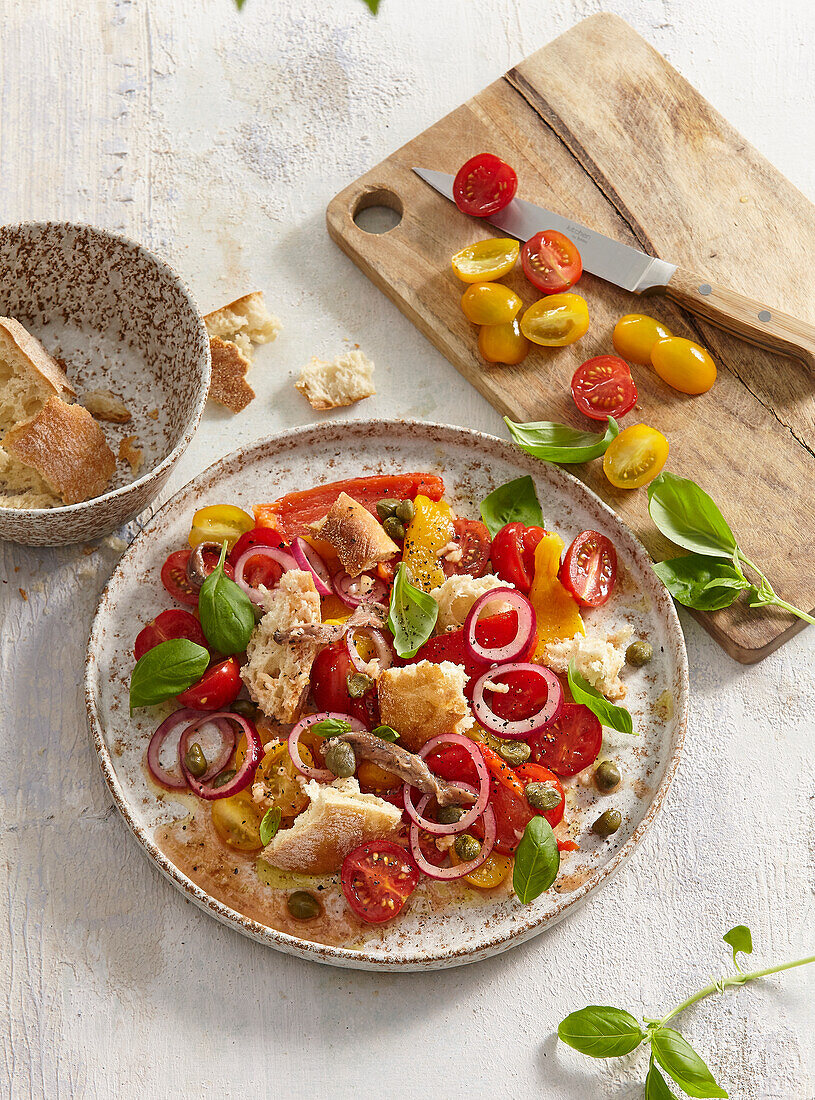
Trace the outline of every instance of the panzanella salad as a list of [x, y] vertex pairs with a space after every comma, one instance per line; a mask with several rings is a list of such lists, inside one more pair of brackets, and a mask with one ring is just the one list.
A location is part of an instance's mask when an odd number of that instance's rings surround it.
[[[295, 933], [324, 916], [328, 904], [347, 941], [362, 922], [376, 924], [397, 919], [420, 884], [433, 880], [437, 890], [497, 891], [528, 904], [556, 882], [562, 853], [580, 847], [579, 824], [569, 821], [564, 786], [592, 781], [599, 801], [621, 783], [617, 763], [600, 757], [603, 725], [632, 734], [620, 670], [650, 660], [650, 645], [625, 628], [611, 635], [591, 631], [591, 612], [614, 597], [618, 561], [612, 541], [596, 531], [582, 531], [568, 547], [543, 516], [531, 477], [497, 487], [481, 504], [481, 521], [460, 517], [444, 499], [444, 482], [437, 475], [417, 473], [366, 477], [311, 488], [254, 508], [254, 517], [235, 505], [215, 504], [195, 512], [187, 545], [171, 553], [161, 569], [161, 584], [180, 607], [164, 610], [137, 635], [130, 693], [131, 708], [176, 704], [150, 739], [145, 762], [157, 786], [190, 799], [194, 810], [163, 836], [190, 875], [222, 889], [252, 891], [251, 913], [263, 912], [264, 891], [277, 897], [276, 924]], [[591, 830], [603, 838], [620, 828], [620, 813], [612, 807], [599, 814]]]

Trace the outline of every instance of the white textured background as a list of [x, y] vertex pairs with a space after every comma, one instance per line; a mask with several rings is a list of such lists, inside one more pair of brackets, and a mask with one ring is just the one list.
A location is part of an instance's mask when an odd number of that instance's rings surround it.
[[[0, 545], [0, 856], [4, 875], [0, 895], [0, 1094], [51, 1098], [313, 1096], [632, 1098], [641, 1096], [641, 1058], [595, 1063], [557, 1044], [552, 1033], [564, 1013], [590, 1002], [614, 1003], [655, 1016], [726, 965], [721, 931], [742, 920], [753, 926], [759, 964], [815, 950], [812, 708], [815, 632], [809, 631], [756, 668], [736, 666], [684, 615], [694, 691], [685, 757], [658, 825], [613, 884], [555, 929], [507, 955], [464, 969], [428, 975], [382, 976], [336, 971], [277, 955], [214, 923], [153, 872], [113, 810], [89, 745], [81, 696], [82, 656], [94, 605], [117, 556], [108, 546], [31, 551]], [[333, 355], [350, 339], [375, 358], [380, 392], [357, 415], [411, 414], [501, 433], [501, 420], [332, 245], [322, 227], [325, 202], [347, 182], [524, 56], [599, 7], [593, 0], [385, 0], [375, 21], [358, 0], [249, 0], [240, 17], [226, 0], [0, 0], [0, 218], [59, 218], [91, 221], [138, 237], [174, 263], [206, 309], [259, 286], [285, 325], [278, 343], [260, 352], [252, 378], [259, 399], [239, 418], [210, 410], [172, 482], [177, 487], [226, 449], [315, 417], [291, 386], [292, 372], [313, 354]], [[804, 191], [815, 199], [815, 8], [810, 0], [608, 0]], [[815, 1096], [814, 972], [802, 970], [704, 1003], [681, 1021], [732, 1096], [749, 1100], [812, 1100]]]

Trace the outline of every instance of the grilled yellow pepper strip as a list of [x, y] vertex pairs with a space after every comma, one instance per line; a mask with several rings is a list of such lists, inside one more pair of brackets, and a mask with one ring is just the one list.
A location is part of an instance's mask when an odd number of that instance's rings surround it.
[[529, 596], [536, 613], [538, 641], [534, 657], [539, 657], [548, 643], [572, 638], [576, 633], [586, 634], [576, 601], [560, 582], [557, 575], [565, 542], [555, 533], [547, 533], [536, 546], [534, 577]]
[[421, 494], [414, 499], [414, 517], [406, 530], [402, 560], [410, 571], [414, 585], [427, 592], [443, 583], [445, 578], [437, 553], [453, 539], [454, 531], [449, 504], [436, 502]]

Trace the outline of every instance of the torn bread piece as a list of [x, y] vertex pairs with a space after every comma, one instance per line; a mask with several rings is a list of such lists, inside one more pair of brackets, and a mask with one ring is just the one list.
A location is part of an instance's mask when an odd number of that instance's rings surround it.
[[20, 462], [0, 448], [0, 507], [18, 509], [59, 507], [63, 502], [59, 496], [51, 490], [35, 469]]
[[310, 533], [329, 544], [335, 549], [343, 567], [350, 576], [354, 577], [382, 562], [389, 560], [399, 553], [399, 547], [385, 532], [376, 518], [364, 507], [342, 491], [325, 517], [318, 522], [310, 525]]
[[228, 340], [236, 344], [251, 363], [251, 347], [255, 344], [264, 344], [275, 340], [281, 328], [280, 321], [267, 311], [262, 292], [256, 291], [245, 295], [223, 307], [208, 314], [204, 318], [205, 325], [210, 336]]
[[574, 661], [576, 669], [592, 686], [609, 700], [616, 701], [623, 699], [627, 692], [627, 688], [620, 678], [619, 674], [625, 659], [625, 649], [633, 633], [632, 627], [626, 625], [603, 636], [595, 634], [585, 635], [577, 634], [569, 640], [550, 643], [544, 647], [540, 661], [559, 675], [566, 675], [570, 662]]
[[119, 461], [125, 461], [130, 465], [131, 472], [134, 476], [138, 473], [143, 464], [144, 458], [144, 453], [143, 449], [135, 446], [138, 437], [135, 435], [130, 435], [123, 438], [120, 442], [118, 452]]
[[[476, 578], [466, 574], [454, 574], [446, 579], [440, 586], [431, 590], [430, 594], [440, 606], [436, 624], [436, 633], [439, 634], [462, 627], [470, 610], [477, 599], [490, 590], [501, 587], [514, 588], [513, 584], [491, 574]], [[497, 602], [490, 609], [490, 613], [495, 613], [506, 608], [506, 604], [502, 606]]]
[[13, 318], [0, 317], [0, 431], [6, 431], [16, 424], [37, 414], [52, 396], [71, 401], [76, 395], [59, 363], [46, 350], [38, 340]]
[[437, 664], [424, 660], [416, 664], [384, 670], [377, 681], [378, 696], [382, 723], [390, 726], [400, 734], [400, 745], [415, 753], [430, 739], [440, 734], [465, 733], [474, 723], [464, 689], [468, 681], [468, 675], [463, 667], [448, 661]]
[[88, 410], [95, 419], [108, 422], [121, 424], [129, 422], [132, 418], [130, 410], [122, 400], [109, 390], [90, 390], [80, 396], [79, 403]]
[[359, 350], [352, 350], [328, 362], [314, 357], [301, 370], [299, 378], [295, 383], [297, 390], [305, 396], [314, 410], [326, 410], [346, 406], [376, 394], [373, 382], [374, 363]]
[[88, 411], [78, 404], [69, 405], [53, 395], [47, 401], [41, 411], [9, 430], [2, 439], [2, 446], [8, 455], [36, 471], [52, 492], [59, 495], [65, 504], [74, 504], [100, 495], [106, 489], [115, 469], [116, 461], [101, 429]]
[[241, 411], [255, 398], [255, 392], [246, 381], [245, 376], [251, 364], [249, 360], [235, 343], [213, 336], [210, 341], [212, 371], [209, 397], [236, 414]]

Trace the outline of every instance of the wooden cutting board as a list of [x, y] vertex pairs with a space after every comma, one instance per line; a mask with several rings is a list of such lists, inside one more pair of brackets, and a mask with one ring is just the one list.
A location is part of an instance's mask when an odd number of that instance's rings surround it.
[[[815, 322], [815, 208], [746, 141], [649, 45], [618, 17], [601, 13], [580, 23], [414, 139], [337, 195], [326, 211], [329, 234], [363, 271], [496, 408], [516, 421], [557, 420], [587, 428], [571, 401], [568, 384], [576, 367], [591, 356], [613, 352], [611, 336], [616, 319], [627, 312], [647, 312], [665, 321], [673, 332], [704, 344], [716, 358], [720, 376], [709, 393], [692, 398], [666, 387], [650, 368], [632, 367], [641, 399], [624, 423], [647, 422], [665, 433], [672, 447], [666, 469], [696, 480], [720, 505], [747, 556], [762, 565], [781, 597], [807, 611], [815, 606], [815, 402], [813, 377], [802, 363], [757, 350], [660, 298], [640, 299], [586, 274], [576, 288], [588, 301], [592, 325], [582, 341], [563, 349], [535, 348], [520, 366], [488, 366], [477, 353], [476, 329], [465, 320], [458, 303], [464, 287], [451, 273], [450, 255], [477, 239], [501, 234], [458, 210], [410, 171], [413, 165], [454, 173], [474, 153], [490, 150], [510, 162], [518, 172], [520, 196], [807, 321]], [[750, 609], [740, 601], [733, 608], [697, 617], [731, 655], [746, 664], [763, 658], [804, 626], [799, 619], [768, 609]], [[648, 516], [646, 491], [614, 490], [597, 462], [569, 467], [617, 511], [657, 559], [678, 552], [658, 534]], [[355, 225], [354, 215], [371, 205], [386, 205], [402, 214], [401, 222], [387, 234], [371, 235]], [[518, 270], [505, 279], [529, 305], [538, 295]]]

